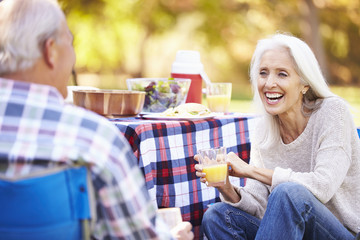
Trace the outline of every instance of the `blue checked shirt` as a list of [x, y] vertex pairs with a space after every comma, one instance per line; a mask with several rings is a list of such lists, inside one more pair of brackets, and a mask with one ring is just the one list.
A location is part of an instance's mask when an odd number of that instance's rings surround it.
[[0, 173], [10, 176], [17, 175], [24, 175], [45, 168], [50, 168], [59, 164], [88, 163], [91, 167], [92, 179], [96, 194], [96, 201], [97, 217], [93, 235], [97, 239], [158, 239], [157, 234], [154, 226], [155, 222], [156, 208], [150, 200], [149, 195], [145, 187], [144, 178], [137, 165], [136, 159], [127, 142], [116, 127], [106, 119], [87, 110], [64, 103], [64, 99], [56, 89], [46, 85], [32, 84], [0, 78], [0, 156], [9, 161], [0, 163]]

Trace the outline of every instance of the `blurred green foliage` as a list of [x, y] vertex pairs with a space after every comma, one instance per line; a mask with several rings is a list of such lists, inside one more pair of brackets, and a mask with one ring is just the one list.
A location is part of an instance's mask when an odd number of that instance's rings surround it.
[[76, 72], [99, 74], [95, 81], [86, 84], [123, 88], [125, 79], [129, 77], [169, 77], [173, 60], [178, 49], [199, 50], [206, 71], [212, 81], [234, 82], [234, 98], [250, 98], [252, 94], [248, 82], [248, 66], [257, 40], [279, 31], [292, 33], [308, 42], [317, 56], [330, 83], [335, 84], [360, 85], [360, 47], [357, 46], [360, 38], [360, 0], [287, 0], [281, 1], [269, 0], [105, 0], [59, 0], [66, 14], [69, 25], [75, 37], [74, 43], [77, 56]]

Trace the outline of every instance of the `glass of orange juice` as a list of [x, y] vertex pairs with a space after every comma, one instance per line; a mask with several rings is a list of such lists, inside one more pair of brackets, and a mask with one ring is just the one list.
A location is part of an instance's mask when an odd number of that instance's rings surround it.
[[207, 181], [207, 185], [216, 187], [224, 185], [226, 183], [226, 179], [228, 170], [228, 167], [226, 161], [226, 148], [224, 147], [217, 147], [219, 148], [203, 149], [202, 149], [198, 151], [200, 162], [202, 166], [203, 170], [202, 171], [207, 174], [206, 175], [205, 177]]
[[206, 89], [206, 96], [208, 107], [212, 112], [220, 112], [225, 113], [229, 112], [230, 100], [231, 102], [232, 83], [226, 83], [215, 82], [207, 84]]

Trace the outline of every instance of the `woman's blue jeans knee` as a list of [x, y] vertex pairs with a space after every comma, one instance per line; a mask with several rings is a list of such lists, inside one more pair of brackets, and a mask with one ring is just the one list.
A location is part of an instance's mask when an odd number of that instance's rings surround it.
[[276, 187], [272, 192], [269, 197], [267, 208], [262, 221], [241, 210], [225, 203], [218, 203], [210, 207], [205, 214], [203, 220], [203, 230], [208, 239], [271, 239], [314, 239], [318, 240], [325, 239], [354, 239], [354, 237], [337, 219], [314, 195], [303, 186], [295, 183], [283, 183]]
[[209, 240], [214, 239], [218, 240], [237, 239], [254, 239], [258, 228], [260, 223], [259, 219], [237, 208], [225, 203], [216, 203], [209, 208], [204, 214], [202, 224], [203, 230], [206, 236]]

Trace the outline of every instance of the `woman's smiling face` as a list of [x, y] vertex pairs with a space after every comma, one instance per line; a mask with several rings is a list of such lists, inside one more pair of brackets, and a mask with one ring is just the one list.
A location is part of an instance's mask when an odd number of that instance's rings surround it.
[[295, 115], [301, 112], [302, 98], [302, 90], [307, 90], [308, 88], [301, 83], [300, 77], [295, 70], [294, 62], [288, 50], [283, 47], [278, 47], [278, 48], [265, 51], [260, 62], [259, 72], [257, 82], [258, 91], [266, 112], [272, 115], [286, 115], [291, 113], [295, 113]]

